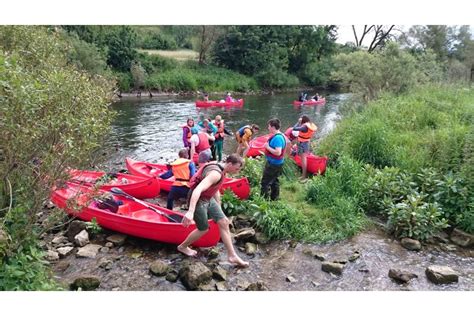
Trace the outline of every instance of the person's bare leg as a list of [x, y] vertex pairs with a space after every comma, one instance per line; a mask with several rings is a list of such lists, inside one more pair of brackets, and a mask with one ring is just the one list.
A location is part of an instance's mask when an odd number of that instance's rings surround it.
[[307, 153], [303, 153], [301, 156], [302, 170], [302, 178], [305, 179], [307, 178]]
[[244, 159], [246, 156], [248, 151], [249, 151], [250, 148], [251, 147], [248, 146], [244, 147], [244, 150], [242, 156]]
[[197, 253], [197, 251], [190, 248], [189, 246], [203, 236], [208, 230], [202, 231], [197, 230], [199, 229], [194, 229], [188, 236], [179, 246], [178, 244], [177, 250], [188, 256], [195, 256]]
[[220, 233], [221, 239], [225, 246], [227, 250], [228, 261], [232, 264], [242, 267], [247, 267], [249, 266], [249, 262], [242, 260], [236, 253], [234, 247], [232, 243], [229, 227], [229, 220], [225, 217], [218, 221], [217, 224], [218, 224]]
[[240, 143], [237, 148], [236, 154], [240, 156], [241, 155], [241, 151], [242, 147]]

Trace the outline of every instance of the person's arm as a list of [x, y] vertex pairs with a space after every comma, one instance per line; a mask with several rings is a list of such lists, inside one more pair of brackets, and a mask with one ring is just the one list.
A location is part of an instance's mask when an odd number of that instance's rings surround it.
[[196, 172], [196, 167], [194, 162], [192, 160], [189, 164], [190, 176], [192, 177]]
[[303, 125], [301, 126], [297, 126], [293, 127], [293, 131], [307, 132], [308, 130], [308, 129], [307, 125]]
[[219, 182], [221, 175], [219, 172], [213, 170], [209, 172], [209, 173], [196, 187], [192, 192], [189, 204], [189, 208], [184, 217], [182, 222], [184, 227], [188, 227], [192, 223], [194, 216], [195, 209], [198, 201], [202, 193], [208, 189], [213, 185]]
[[213, 135], [207, 134], [205, 135], [207, 135], [209, 140], [211, 141], [215, 141], [215, 137]]
[[283, 146], [282, 142], [281, 142], [275, 138], [271, 141], [274, 143], [275, 148], [272, 148], [268, 142], [265, 143], [265, 147], [268, 151], [274, 155], [278, 156], [281, 154]]
[[173, 176], [173, 174], [172, 169], [169, 170], [163, 173], [159, 176], [162, 179], [167, 179]]
[[192, 160], [194, 156], [195, 150], [195, 144], [192, 140], [191, 142], [190, 155], [191, 158], [190, 159]]

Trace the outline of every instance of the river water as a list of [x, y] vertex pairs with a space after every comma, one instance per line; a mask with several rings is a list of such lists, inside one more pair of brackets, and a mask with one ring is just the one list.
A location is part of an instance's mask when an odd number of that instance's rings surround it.
[[[311, 291], [336, 290], [474, 290], [474, 250], [468, 250], [449, 244], [424, 245], [423, 250], [418, 252], [409, 251], [403, 248], [398, 240], [392, 240], [383, 229], [376, 225], [353, 237], [336, 243], [318, 244], [307, 244], [288, 241], [274, 241], [269, 244], [259, 246], [255, 256], [249, 257], [242, 250], [242, 244], [238, 245], [239, 255], [250, 262], [249, 269], [235, 269], [225, 265], [225, 251], [222, 244], [218, 245], [220, 252], [218, 260], [228, 272], [226, 286], [227, 290], [243, 290], [251, 283], [261, 280], [268, 290], [307, 290]], [[112, 106], [118, 114], [113, 126], [111, 140], [117, 147], [116, 153], [107, 162], [108, 171], [116, 171], [125, 168], [124, 158], [128, 156], [152, 162], [172, 160], [182, 145], [181, 126], [185, 124], [187, 118], [212, 117], [219, 114], [225, 119], [227, 127], [234, 131], [246, 124], [256, 123], [262, 127], [260, 134], [266, 133], [266, 121], [272, 117], [278, 117], [282, 122], [283, 129], [294, 124], [300, 115], [307, 114], [320, 128], [315, 138], [321, 138], [332, 130], [340, 119], [339, 108], [350, 95], [344, 94], [335, 94], [328, 96], [326, 105], [295, 107], [291, 104], [296, 95], [283, 94], [262, 96], [246, 96], [243, 108], [214, 108], [200, 109], [195, 107], [193, 97], [164, 97], [121, 100]], [[164, 260], [176, 265], [186, 259], [176, 251], [175, 246], [129, 237], [125, 245], [119, 248], [112, 248], [109, 253], [100, 253], [96, 259], [86, 259], [69, 256], [63, 260], [70, 267], [55, 276], [67, 284], [79, 275], [90, 274], [101, 277], [101, 284], [98, 290], [186, 290], [180, 282], [173, 283], [150, 275], [149, 266], [156, 259]], [[429, 265], [447, 265], [460, 273], [459, 282], [447, 285], [436, 285], [428, 281], [424, 271]], [[361, 255], [356, 261], [347, 263], [340, 277], [321, 271], [321, 262], [307, 253], [318, 252], [330, 261], [347, 260], [355, 251]], [[419, 276], [406, 285], [396, 283], [388, 277], [388, 269], [400, 269], [414, 273]], [[227, 155], [235, 150], [236, 144], [232, 136], [225, 140], [224, 150]], [[108, 270], [99, 267], [99, 261], [113, 256], [113, 266]], [[199, 256], [196, 260], [207, 262], [206, 256]], [[164, 204], [163, 196], [155, 201]]]

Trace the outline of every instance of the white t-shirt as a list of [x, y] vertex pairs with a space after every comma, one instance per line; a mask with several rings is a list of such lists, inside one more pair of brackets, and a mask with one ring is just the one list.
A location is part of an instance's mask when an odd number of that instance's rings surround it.
[[199, 139], [198, 134], [193, 134], [190, 139], [190, 143], [193, 144], [197, 147], [199, 144]]

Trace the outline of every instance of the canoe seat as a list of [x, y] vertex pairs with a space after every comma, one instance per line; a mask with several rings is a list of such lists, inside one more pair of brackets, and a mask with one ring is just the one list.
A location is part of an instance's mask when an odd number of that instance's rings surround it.
[[133, 212], [131, 215], [131, 217], [146, 221], [155, 222], [165, 222], [169, 221], [166, 218], [159, 214], [149, 209], [144, 209]]

